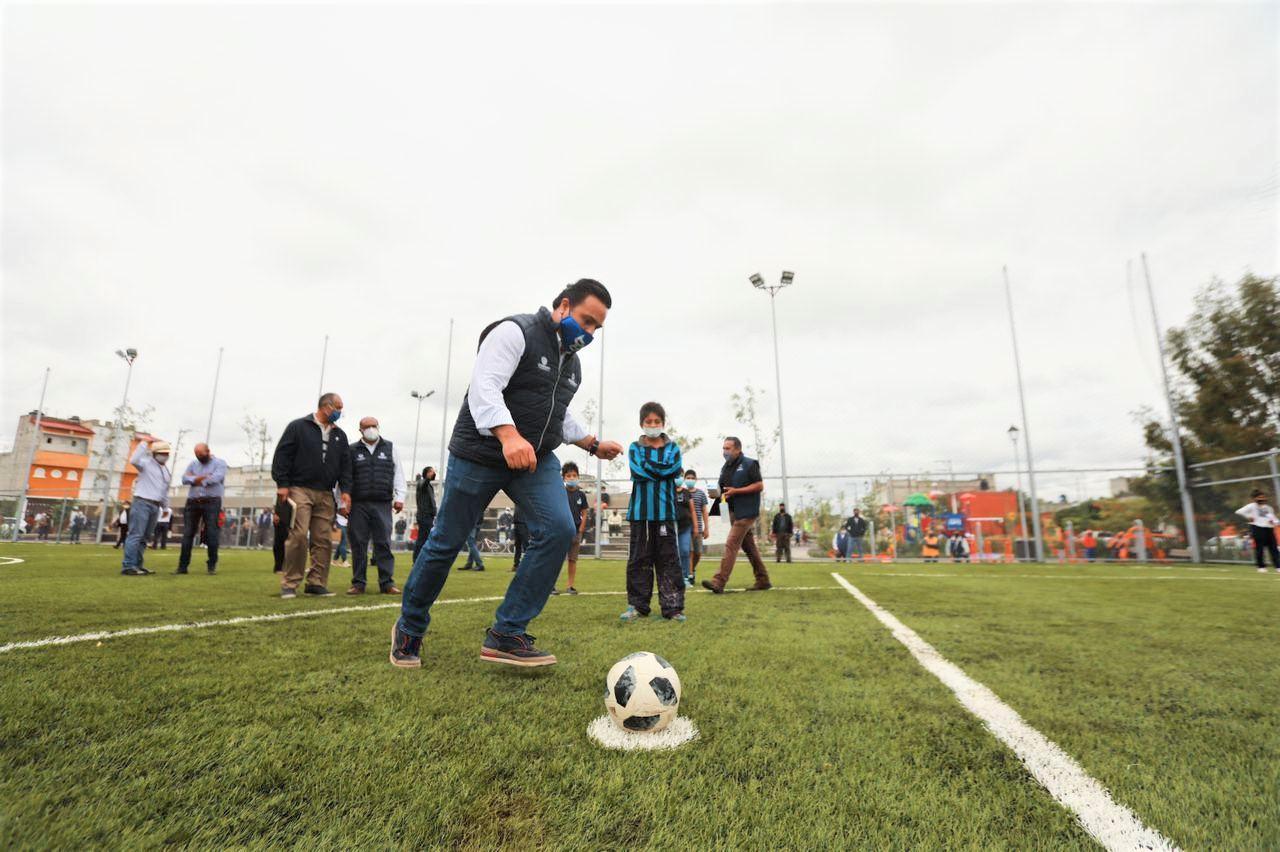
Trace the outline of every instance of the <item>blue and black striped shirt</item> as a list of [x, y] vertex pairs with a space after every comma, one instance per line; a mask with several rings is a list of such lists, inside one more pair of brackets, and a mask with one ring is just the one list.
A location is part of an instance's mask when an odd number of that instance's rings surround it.
[[669, 439], [662, 447], [647, 447], [638, 442], [631, 443], [628, 454], [633, 486], [626, 519], [631, 522], [646, 521], [676, 521], [675, 494], [676, 480], [683, 469], [682, 454], [677, 444]]

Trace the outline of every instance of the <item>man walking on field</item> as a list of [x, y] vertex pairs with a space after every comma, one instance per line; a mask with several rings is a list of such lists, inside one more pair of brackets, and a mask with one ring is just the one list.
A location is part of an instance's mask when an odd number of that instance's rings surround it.
[[719, 484], [721, 495], [727, 504], [732, 524], [719, 570], [713, 578], [702, 582], [703, 586], [714, 593], [721, 595], [730, 576], [740, 548], [746, 554], [754, 571], [755, 583], [746, 591], [762, 591], [772, 588], [768, 573], [757, 547], [753, 530], [760, 513], [760, 495], [763, 490], [763, 480], [758, 462], [743, 455], [741, 441], [736, 437], [727, 437], [723, 445], [725, 463], [720, 475]]
[[554, 665], [556, 657], [535, 647], [525, 628], [547, 602], [576, 531], [566, 498], [559, 462], [553, 451], [563, 443], [572, 443], [608, 461], [623, 452], [619, 443], [598, 441], [569, 414], [568, 407], [583, 379], [577, 352], [602, 328], [612, 297], [601, 283], [585, 278], [563, 290], [549, 308], [496, 321], [482, 332], [470, 384], [451, 437], [449, 471], [436, 521], [404, 587], [402, 614], [392, 629], [391, 664], [404, 668], [419, 668], [421, 642], [430, 621], [429, 609], [443, 588], [458, 553], [497, 491], [505, 490], [527, 521], [531, 539], [519, 570], [514, 575], [481, 648], [481, 660], [519, 666]]

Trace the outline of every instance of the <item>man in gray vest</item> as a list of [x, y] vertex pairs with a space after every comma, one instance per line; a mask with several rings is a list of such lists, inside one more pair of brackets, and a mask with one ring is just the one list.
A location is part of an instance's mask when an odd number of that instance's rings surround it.
[[372, 543], [380, 590], [384, 594], [401, 594], [394, 584], [394, 557], [390, 544], [393, 513], [403, 510], [406, 488], [402, 464], [393, 443], [381, 437], [378, 419], [366, 416], [359, 423], [361, 439], [351, 446], [351, 508], [347, 530], [351, 549], [353, 580], [347, 595], [359, 595], [365, 592], [369, 545]]
[[405, 585], [401, 616], [393, 627], [390, 661], [400, 668], [420, 668], [420, 646], [430, 620], [429, 609], [438, 596], [467, 537], [499, 489], [510, 495], [529, 525], [530, 541], [519, 570], [513, 577], [481, 648], [481, 660], [519, 666], [548, 666], [557, 658], [536, 648], [525, 628], [547, 602], [576, 532], [564, 493], [560, 463], [553, 452], [563, 443], [571, 443], [607, 461], [619, 456], [623, 447], [590, 434], [567, 411], [583, 379], [577, 354], [603, 325], [612, 299], [600, 282], [584, 278], [562, 290], [549, 308], [496, 321], [482, 331], [470, 385], [452, 433], [448, 471], [436, 521]]

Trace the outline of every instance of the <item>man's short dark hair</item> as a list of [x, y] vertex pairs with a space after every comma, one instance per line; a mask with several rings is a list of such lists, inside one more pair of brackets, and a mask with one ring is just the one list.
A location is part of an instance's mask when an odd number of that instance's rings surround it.
[[726, 436], [725, 441], [729, 441], [733, 443], [735, 449], [740, 450], [742, 449], [742, 444], [740, 438], [733, 436]]
[[1266, 495], [1264, 491], [1260, 489], [1254, 489], [1251, 493], [1251, 499], [1255, 499], [1259, 497], [1265, 497]]
[[327, 405], [331, 404], [338, 398], [338, 394], [333, 392], [327, 392], [322, 394], [319, 398], [317, 406], [317, 410]]
[[691, 469], [684, 471], [684, 475], [687, 477], [692, 476], [696, 478], [697, 476], [696, 472]]
[[562, 465], [562, 476], [570, 473], [579, 474], [579, 469], [576, 463], [572, 461], [568, 461]]
[[657, 414], [665, 425], [667, 417], [664, 407], [659, 403], [655, 401], [651, 401], [641, 405], [639, 416], [639, 420], [642, 426], [644, 421], [650, 414]]
[[428, 473], [434, 472], [434, 468], [432, 466], [428, 466], [423, 469], [422, 473], [422, 477], [425, 479]]
[[584, 278], [566, 287], [554, 300], [552, 307], [557, 307], [565, 298], [569, 299], [571, 308], [576, 306], [590, 296], [595, 296], [608, 308], [612, 308], [611, 295], [604, 285], [593, 279]]

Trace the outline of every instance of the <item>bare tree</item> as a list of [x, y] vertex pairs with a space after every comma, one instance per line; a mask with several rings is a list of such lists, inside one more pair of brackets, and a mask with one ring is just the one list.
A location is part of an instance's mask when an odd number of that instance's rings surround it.
[[762, 468], [767, 468], [767, 460], [778, 441], [780, 433], [779, 427], [768, 428], [762, 421], [759, 410], [766, 392], [748, 383], [743, 392], [731, 394], [731, 402], [734, 408], [734, 419], [749, 428], [753, 441], [755, 455]]
[[246, 453], [251, 463], [257, 463], [257, 490], [261, 491], [266, 456], [274, 438], [270, 435], [267, 421], [263, 418], [259, 418], [247, 413], [240, 423], [241, 429], [247, 440], [247, 448]]

